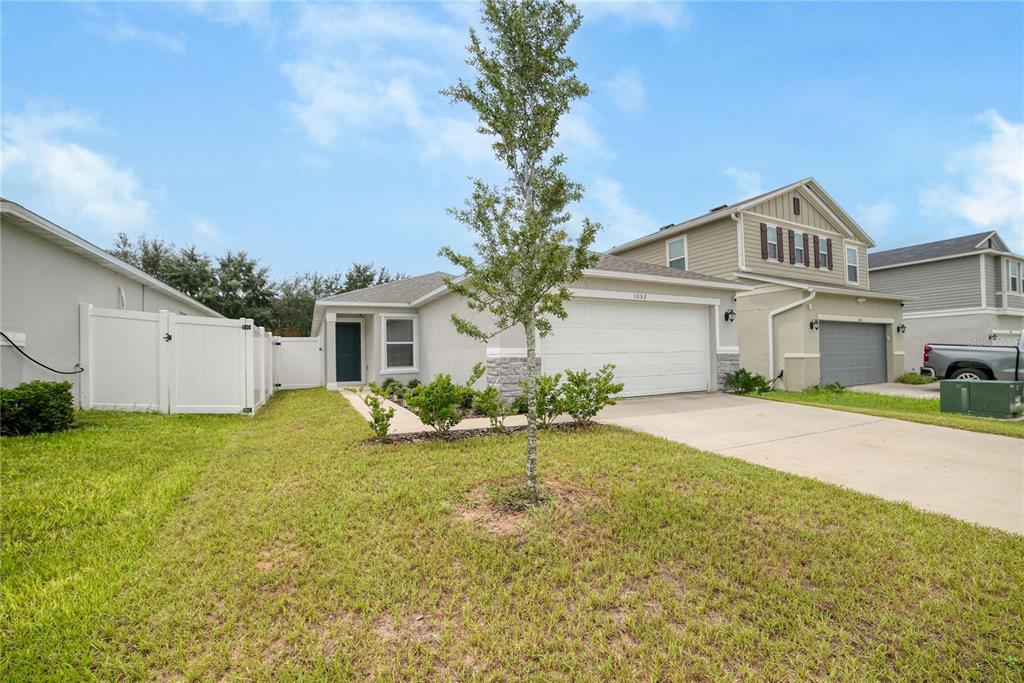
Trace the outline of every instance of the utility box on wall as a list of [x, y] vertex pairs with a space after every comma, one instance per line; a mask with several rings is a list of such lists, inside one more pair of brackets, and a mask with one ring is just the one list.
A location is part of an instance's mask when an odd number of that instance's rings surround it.
[[940, 411], [945, 412], [952, 412], [978, 416], [1009, 419], [1020, 416], [1024, 407], [1024, 381], [987, 381], [943, 380], [940, 384]]

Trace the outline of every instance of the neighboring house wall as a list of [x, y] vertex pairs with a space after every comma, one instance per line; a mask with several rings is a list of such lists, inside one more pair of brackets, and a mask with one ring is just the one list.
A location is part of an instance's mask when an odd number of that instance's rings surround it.
[[[975, 344], [980, 345], [998, 344], [1003, 345], [1016, 345], [1020, 331], [1024, 326], [1024, 315], [1010, 315], [978, 312], [966, 315], [952, 315], [910, 319], [906, 321], [906, 370], [915, 372], [919, 371], [923, 361], [923, 347], [929, 343]], [[995, 340], [989, 337], [994, 333], [998, 334]]]
[[1002, 276], [1001, 265], [1001, 259], [991, 255], [985, 255], [980, 258], [984, 259], [985, 277], [985, 305], [988, 307], [1001, 307], [1003, 302], [1000, 293], [1002, 291], [1001, 280]]
[[[163, 293], [104, 267], [55, 243], [31, 233], [5, 220], [0, 231], [0, 286], [2, 290], [1, 327], [6, 334], [21, 333], [26, 335], [25, 352], [59, 370], [72, 370], [79, 361], [79, 303], [89, 303], [97, 307], [154, 312], [164, 309], [189, 315], [210, 316], [209, 312], [172, 299]], [[78, 397], [78, 375], [61, 375], [50, 372], [29, 361], [8, 346], [2, 346], [2, 385], [7, 387], [35, 379], [72, 381]]]
[[877, 270], [872, 273], [874, 290], [913, 297], [906, 302], [905, 309], [907, 313], [925, 311], [981, 307], [980, 261], [976, 254], [965, 257]]

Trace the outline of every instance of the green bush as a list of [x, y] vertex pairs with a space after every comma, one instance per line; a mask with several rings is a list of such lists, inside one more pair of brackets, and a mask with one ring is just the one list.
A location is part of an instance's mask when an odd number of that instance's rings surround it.
[[389, 377], [384, 380], [379, 387], [379, 394], [388, 397], [402, 397], [404, 393], [405, 389], [400, 381], [392, 377]]
[[548, 428], [557, 416], [564, 412], [563, 405], [563, 390], [561, 384], [561, 372], [554, 375], [541, 374], [537, 377], [536, 392], [537, 419], [540, 428]]
[[772, 390], [769, 381], [763, 376], [756, 373], [752, 373], [744, 368], [741, 368], [734, 372], [726, 373], [724, 378], [726, 389], [734, 393], [741, 394], [745, 394], [753, 392], [762, 393]]
[[580, 424], [590, 424], [600, 410], [616, 403], [615, 396], [621, 392], [625, 385], [614, 382], [614, 364], [607, 364], [593, 374], [587, 371], [566, 371], [566, 381], [562, 388], [561, 408]]
[[807, 388], [804, 392], [811, 395], [830, 394], [841, 394], [846, 391], [846, 387], [838, 383], [831, 383], [823, 385], [815, 385]]
[[14, 388], [0, 389], [0, 435], [25, 435], [63, 431], [69, 428], [74, 418], [74, 399], [71, 392], [72, 384], [67, 382], [30, 381]]
[[500, 400], [500, 393], [496, 387], [489, 387], [481, 391], [476, 392], [474, 398], [473, 407], [476, 412], [489, 418], [492, 429], [498, 431], [504, 428], [504, 420], [508, 413], [508, 407]]
[[894, 379], [898, 383], [913, 385], [920, 385], [933, 383], [938, 380], [934, 377], [911, 372], [906, 372]]
[[472, 374], [465, 384], [455, 384], [449, 374], [439, 374], [429, 384], [422, 384], [406, 391], [405, 400], [408, 405], [424, 424], [429, 426], [439, 433], [445, 435], [468, 414], [471, 408], [474, 393], [471, 387], [483, 374], [485, 368], [481, 362], [474, 366]]
[[368, 407], [371, 417], [370, 422], [370, 426], [376, 437], [382, 439], [387, 437], [391, 423], [396, 411], [394, 407], [389, 407], [385, 408], [383, 405], [383, 398], [386, 398], [383, 387], [379, 387], [371, 383], [370, 387], [371, 392], [363, 396], [363, 402]]
[[524, 415], [528, 413], [528, 399], [525, 393], [523, 393], [514, 398], [510, 405], [510, 410], [511, 414]]

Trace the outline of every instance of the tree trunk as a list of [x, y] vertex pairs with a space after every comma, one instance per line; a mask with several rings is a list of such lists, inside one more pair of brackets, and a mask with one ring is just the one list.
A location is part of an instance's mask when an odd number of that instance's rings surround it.
[[524, 324], [527, 355], [527, 377], [526, 388], [528, 409], [527, 414], [527, 443], [526, 480], [532, 501], [536, 503], [538, 499], [537, 480], [537, 398], [536, 393], [537, 379], [536, 356], [536, 331], [534, 318], [531, 311]]

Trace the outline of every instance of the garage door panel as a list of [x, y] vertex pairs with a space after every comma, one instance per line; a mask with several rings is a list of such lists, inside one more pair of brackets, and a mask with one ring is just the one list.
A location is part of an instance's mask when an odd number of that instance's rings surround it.
[[567, 369], [584, 369], [595, 370], [608, 363], [616, 364], [615, 375], [625, 385], [623, 395], [632, 396], [707, 390], [709, 347], [706, 307], [651, 302], [574, 300], [566, 307], [570, 317], [562, 321], [553, 321], [554, 331], [542, 343], [542, 366], [545, 373], [563, 372]]
[[819, 328], [821, 384], [837, 383], [847, 386], [885, 382], [887, 378], [886, 355], [886, 327], [880, 324], [855, 323], [831, 321], [822, 321]]

